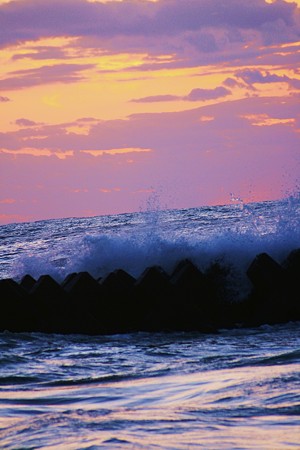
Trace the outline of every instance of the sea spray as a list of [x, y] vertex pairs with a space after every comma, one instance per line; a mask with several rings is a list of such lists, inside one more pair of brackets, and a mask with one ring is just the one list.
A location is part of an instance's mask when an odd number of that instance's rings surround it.
[[[300, 339], [299, 324], [290, 322], [283, 325], [263, 326], [249, 329], [219, 330], [218, 334], [188, 333], [137, 333], [107, 336], [66, 335], [35, 333], [1, 333], [0, 345], [1, 387], [1, 443], [3, 448], [66, 447], [70, 449], [100, 447], [122, 448], [139, 446], [186, 449], [193, 443], [206, 448], [261, 448], [272, 450], [276, 448], [299, 448]], [[216, 260], [238, 268], [246, 267], [258, 252], [265, 251], [280, 262], [294, 249], [300, 247], [299, 222], [299, 197], [282, 201], [165, 211], [159, 211], [156, 217], [143, 213], [87, 218], [77, 218], [1, 226], [0, 259], [1, 278], [12, 276], [20, 278], [27, 272], [37, 277], [43, 273], [55, 273], [58, 279], [75, 270], [89, 270], [98, 275], [120, 266], [138, 274], [149, 264], [158, 263], [171, 270], [177, 259], [188, 257], [206, 271]]]
[[[300, 204], [299, 197], [293, 197], [281, 201], [206, 207], [177, 210], [163, 210], [159, 209], [131, 214], [74, 219], [66, 219], [39, 222], [31, 226], [30, 241], [27, 234], [26, 224], [14, 224], [15, 235], [10, 238], [10, 244], [17, 250], [6, 258], [5, 276], [12, 276], [17, 279], [28, 273], [35, 277], [48, 273], [60, 282], [69, 272], [88, 271], [95, 277], [102, 277], [114, 269], [122, 268], [137, 278], [145, 268], [154, 265], [160, 265], [168, 272], [172, 271], [178, 261], [185, 258], [191, 259], [204, 272], [213, 262], [218, 261], [233, 268], [236, 273], [244, 273], [251, 261], [258, 253], [267, 252], [280, 263], [291, 250], [300, 247]], [[8, 251], [4, 244], [2, 252]], [[23, 228], [23, 234], [17, 230]]]

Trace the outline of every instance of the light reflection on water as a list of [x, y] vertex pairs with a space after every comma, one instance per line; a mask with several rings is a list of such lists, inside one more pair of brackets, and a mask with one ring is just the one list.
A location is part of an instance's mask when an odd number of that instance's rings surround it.
[[[290, 448], [299, 450], [300, 408], [300, 323], [248, 330], [222, 331], [217, 335], [181, 334], [142, 334], [103, 337], [41, 335], [0, 333], [0, 448], [9, 449], [124, 449], [246, 449], [273, 450]], [[220, 207], [80, 219], [69, 219], [1, 227], [0, 258], [0, 276], [22, 276], [29, 272], [35, 277], [47, 272], [60, 278], [73, 271], [87, 270], [97, 277], [117, 268], [123, 268], [137, 277], [147, 265], [159, 264], [170, 272], [178, 260], [188, 257], [202, 269], [219, 257], [227, 259], [243, 271], [255, 255], [264, 250], [280, 263], [292, 249], [300, 247], [300, 199], [291, 207], [285, 202], [269, 202], [261, 204]]]
[[[49, 387], [43, 382], [18, 388], [1, 388], [0, 414], [2, 418], [0, 425], [3, 448], [11, 448], [14, 442], [14, 435], [18, 440], [23, 435], [29, 448], [58, 448], [62, 441], [64, 449], [95, 448], [161, 448], [179, 449], [196, 448], [255, 449], [298, 448], [300, 419], [300, 410], [296, 403], [300, 401], [299, 384], [300, 363], [299, 363], [200, 371], [193, 373], [145, 377], [92, 383], [92, 379], [80, 385], [65, 385]], [[285, 379], [299, 380], [285, 392]], [[59, 365], [59, 360], [53, 363]]]

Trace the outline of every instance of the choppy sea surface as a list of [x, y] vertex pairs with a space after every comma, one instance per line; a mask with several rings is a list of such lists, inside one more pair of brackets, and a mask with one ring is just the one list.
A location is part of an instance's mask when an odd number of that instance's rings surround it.
[[[150, 334], [142, 333], [96, 337], [73, 335], [15, 334], [7, 332], [0, 334], [0, 449], [193, 449], [300, 449], [300, 323], [287, 324], [249, 329], [221, 330], [215, 334], [185, 333]], [[147, 266], [158, 264], [170, 272], [181, 258], [189, 258], [203, 270], [216, 260], [231, 264], [237, 277], [232, 281], [238, 292], [247, 288], [245, 270], [257, 254], [264, 251], [281, 263], [293, 249], [300, 248], [300, 206], [299, 195], [280, 201], [244, 205], [241, 201], [225, 206], [169, 211], [152, 211], [111, 216], [54, 220], [0, 226], [0, 278], [12, 277], [18, 280], [27, 272], [36, 278], [46, 272], [60, 281], [70, 272], [87, 270], [95, 277], [102, 276], [117, 268], [123, 268], [137, 278]]]

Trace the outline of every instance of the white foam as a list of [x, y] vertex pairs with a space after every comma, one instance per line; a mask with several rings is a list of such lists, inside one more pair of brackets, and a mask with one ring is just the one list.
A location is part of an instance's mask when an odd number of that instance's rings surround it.
[[[53, 248], [50, 235], [48, 248], [40, 252], [38, 246], [28, 254], [24, 254], [14, 263], [14, 277], [19, 278], [28, 272], [35, 277], [47, 273], [61, 281], [69, 272], [88, 271], [95, 277], [101, 277], [118, 268], [122, 268], [137, 278], [147, 266], [160, 265], [169, 273], [182, 258], [189, 258], [204, 271], [212, 261], [219, 260], [231, 265], [241, 272], [245, 272], [252, 259], [261, 252], [266, 252], [280, 263], [294, 249], [300, 247], [300, 221], [299, 198], [279, 202], [267, 202], [262, 204], [193, 209], [180, 211], [156, 211], [133, 215], [124, 223], [124, 218], [114, 216], [114, 227], [110, 230], [107, 226], [109, 222], [107, 216], [105, 232], [100, 229], [83, 234], [82, 227], [84, 220], [80, 224], [80, 232], [72, 231], [72, 237], [64, 239]], [[119, 218], [119, 225], [115, 223]], [[94, 219], [89, 218], [89, 223]], [[100, 218], [94, 218], [101, 222]]]

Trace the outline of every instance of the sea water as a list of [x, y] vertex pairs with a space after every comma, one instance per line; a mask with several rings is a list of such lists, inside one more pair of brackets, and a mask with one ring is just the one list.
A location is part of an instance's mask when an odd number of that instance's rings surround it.
[[[300, 323], [289, 323], [244, 330], [220, 330], [215, 334], [183, 333], [150, 334], [144, 333], [96, 337], [73, 335], [14, 334], [7, 332], [0, 334], [0, 448], [19, 449], [100, 449], [104, 448], [121, 449], [299, 449], [300, 445]], [[281, 264], [294, 248], [300, 248], [300, 204], [298, 196], [276, 202], [267, 202], [245, 205], [241, 201], [225, 206], [196, 208], [183, 210], [155, 210], [129, 214], [88, 218], [75, 218], [0, 226], [0, 278], [11, 277], [19, 281], [27, 272], [36, 278], [47, 272], [60, 282], [70, 272], [86, 270], [96, 277], [101, 277], [119, 267], [138, 277], [146, 267], [157, 264], [170, 273], [180, 259], [189, 258], [203, 270], [216, 260], [232, 266], [232, 295], [237, 295], [250, 287], [245, 272], [255, 255], [264, 251]]]

